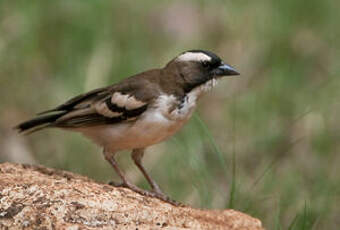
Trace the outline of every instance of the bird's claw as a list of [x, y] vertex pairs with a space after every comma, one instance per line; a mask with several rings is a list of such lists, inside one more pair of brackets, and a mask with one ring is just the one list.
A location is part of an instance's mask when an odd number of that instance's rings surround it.
[[122, 187], [127, 188], [131, 190], [144, 196], [155, 198], [159, 199], [165, 202], [172, 204], [172, 205], [181, 207], [185, 206], [185, 205], [174, 200], [169, 197], [162, 192], [159, 187], [155, 187], [152, 191], [144, 190], [128, 182], [116, 183], [118, 182], [110, 181], [108, 184], [115, 187]]

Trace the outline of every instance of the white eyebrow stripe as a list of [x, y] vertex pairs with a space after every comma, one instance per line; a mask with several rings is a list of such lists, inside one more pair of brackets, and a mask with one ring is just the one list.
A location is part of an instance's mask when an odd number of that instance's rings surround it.
[[205, 61], [211, 61], [212, 59], [211, 57], [201, 52], [187, 52], [177, 57], [177, 61], [194, 61], [198, 62]]

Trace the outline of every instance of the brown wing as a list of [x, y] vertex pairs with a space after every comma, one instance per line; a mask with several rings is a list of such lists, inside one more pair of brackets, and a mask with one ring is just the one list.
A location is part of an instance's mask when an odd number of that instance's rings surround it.
[[32, 119], [26, 121], [19, 124], [14, 128], [19, 131], [28, 134], [45, 128], [58, 126], [57, 123], [58, 120], [72, 113], [77, 113], [78, 115], [88, 110], [89, 106], [94, 100], [98, 100], [108, 95], [108, 88], [100, 88], [78, 96], [73, 98], [65, 103], [55, 108], [38, 114], [38, 116]]
[[109, 89], [108, 87], [104, 87], [106, 88], [101, 88], [95, 89], [84, 94], [79, 95], [73, 98], [72, 98], [63, 104], [60, 105], [53, 109], [42, 112], [37, 115], [40, 115], [53, 112], [64, 111], [68, 111], [72, 110], [77, 106], [81, 105], [82, 102], [85, 102], [94, 98], [100, 98], [101, 96], [105, 97], [106, 96]]
[[119, 92], [115, 92], [108, 97], [101, 100], [93, 102], [89, 105], [84, 108], [72, 111], [59, 118], [54, 125], [58, 127], [76, 128], [77, 127], [94, 126], [106, 124], [112, 124], [123, 121], [136, 119], [146, 110], [148, 106], [147, 102], [138, 101], [131, 95], [126, 94], [122, 94]]
[[151, 83], [150, 78], [156, 79], [159, 74], [155, 69], [154, 71], [150, 71], [125, 79], [121, 83], [112, 85], [113, 86], [93, 90], [85, 94], [80, 95], [69, 100], [63, 104], [51, 110], [41, 113], [35, 118], [19, 124], [16, 128], [21, 132], [25, 132], [30, 133], [44, 128], [51, 127], [73, 128], [109, 124], [136, 119], [147, 109], [149, 105], [160, 93], [159, 85]]
[[[100, 92], [96, 92], [96, 96], [88, 97], [84, 100], [77, 99], [65, 104], [61, 108], [68, 108], [69, 112], [58, 119], [56, 121], [53, 125], [57, 127], [72, 128], [101, 125], [106, 124], [112, 124], [124, 121], [129, 121], [137, 119], [142, 114], [146, 111], [149, 105], [159, 94], [159, 89], [154, 85], [148, 83], [150, 82], [137, 81], [140, 79], [134, 79], [134, 81], [126, 81]], [[70, 109], [71, 105], [74, 106]]]

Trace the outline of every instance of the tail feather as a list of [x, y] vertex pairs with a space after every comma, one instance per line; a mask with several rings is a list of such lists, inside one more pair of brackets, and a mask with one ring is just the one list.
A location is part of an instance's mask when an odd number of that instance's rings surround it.
[[31, 120], [26, 121], [22, 123], [15, 127], [20, 133], [24, 132], [27, 133], [31, 133], [39, 130], [44, 128], [51, 127], [56, 120], [67, 113], [66, 111], [64, 112], [59, 113], [55, 114], [51, 114], [42, 116], [40, 116]]

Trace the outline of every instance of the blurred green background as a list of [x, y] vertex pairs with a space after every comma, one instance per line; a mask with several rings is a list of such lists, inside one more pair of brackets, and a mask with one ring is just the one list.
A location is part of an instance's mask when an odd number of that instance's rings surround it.
[[[0, 161], [25, 162], [59, 168], [82, 174], [103, 182], [116, 178], [113, 171], [104, 159], [99, 148], [78, 134], [55, 130], [46, 130], [30, 136], [21, 136], [11, 129], [17, 123], [30, 118], [36, 113], [53, 107], [80, 93], [116, 82], [130, 75], [152, 68], [161, 67], [182, 51], [190, 49], [206, 49], [215, 52], [242, 73], [240, 77], [226, 78], [211, 92], [200, 101], [198, 111], [182, 131], [168, 141], [149, 148], [144, 160], [146, 166], [164, 190], [174, 199], [202, 208], [235, 208], [261, 219], [267, 229], [340, 229], [340, 147], [339, 143], [340, 133], [340, 89], [340, 41], [339, 16], [340, 2], [335, 0], [285, 1], [264, 0], [254, 1], [163, 1], [149, 0], [143, 1], [121, 0], [116, 1], [62, 0], [18, 1], [0, 0]], [[131, 181], [147, 189], [147, 183], [132, 163], [127, 152], [119, 154], [119, 160]]]

